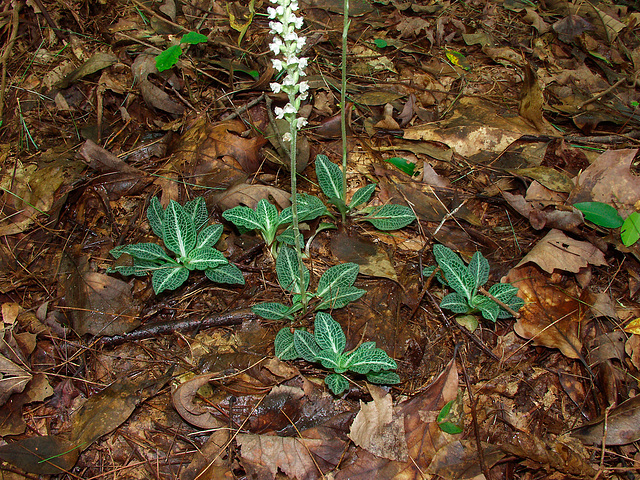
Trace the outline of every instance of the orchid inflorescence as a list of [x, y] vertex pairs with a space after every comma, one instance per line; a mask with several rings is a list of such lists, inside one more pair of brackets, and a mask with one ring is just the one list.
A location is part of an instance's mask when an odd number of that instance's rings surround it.
[[[292, 126], [295, 120], [297, 130], [308, 123], [304, 117], [296, 118], [301, 102], [308, 97], [309, 84], [299, 79], [306, 74], [304, 70], [307, 65], [307, 58], [299, 57], [307, 39], [298, 35], [296, 30], [301, 28], [304, 20], [293, 13], [298, 10], [298, 4], [296, 0], [272, 0], [277, 7], [268, 7], [268, 14], [271, 21], [269, 25], [274, 38], [270, 46], [275, 55], [282, 55], [281, 59], [273, 59], [273, 68], [279, 72], [285, 71], [286, 75], [281, 83], [274, 82], [270, 84], [274, 93], [284, 92], [289, 96], [289, 102], [283, 107], [276, 107], [275, 112], [278, 119], [287, 119]], [[287, 132], [282, 138], [286, 141], [291, 140], [291, 134]]]

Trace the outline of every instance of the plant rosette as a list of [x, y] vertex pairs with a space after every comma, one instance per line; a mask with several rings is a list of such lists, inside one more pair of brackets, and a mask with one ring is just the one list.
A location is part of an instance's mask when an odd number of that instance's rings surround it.
[[[480, 252], [476, 252], [467, 267], [460, 257], [449, 248], [442, 245], [436, 244], [433, 248], [434, 256], [442, 274], [435, 277], [444, 285], [456, 291], [445, 296], [441, 302], [440, 307], [459, 314], [465, 314], [480, 312], [483, 317], [494, 322], [499, 318], [507, 318], [514, 315], [489, 297], [479, 292], [480, 287], [484, 286], [488, 280], [490, 268], [488, 262]], [[499, 283], [493, 285], [487, 292], [500, 302], [516, 312], [524, 305], [524, 300], [517, 296], [518, 288], [508, 283]], [[428, 267], [423, 270], [423, 275], [430, 276], [434, 271], [436, 267]]]
[[357, 190], [353, 195], [349, 203], [346, 202], [346, 193], [344, 188], [343, 173], [339, 166], [330, 161], [326, 155], [318, 155], [315, 162], [317, 179], [321, 189], [330, 203], [335, 206], [343, 217], [349, 215], [361, 221], [365, 221], [370, 223], [379, 230], [386, 231], [401, 229], [413, 222], [416, 218], [414, 213], [408, 206], [389, 204], [379, 207], [367, 207], [358, 209], [370, 201], [377, 184], [369, 184]]
[[144, 276], [151, 273], [154, 292], [158, 295], [165, 290], [173, 290], [184, 284], [192, 270], [202, 270], [208, 278], [217, 283], [244, 284], [243, 274], [236, 266], [229, 263], [222, 253], [214, 248], [222, 233], [223, 226], [219, 224], [207, 225], [208, 213], [204, 200], [200, 197], [186, 203], [184, 207], [172, 200], [165, 210], [162, 206], [158, 198], [154, 197], [151, 201], [146, 214], [152, 231], [162, 240], [167, 249], [175, 254], [175, 258], [168, 254], [166, 250], [156, 243], [142, 243], [118, 246], [109, 252], [117, 260], [127, 253], [132, 259], [127, 265], [116, 265], [106, 270], [124, 275]]
[[397, 369], [397, 364], [384, 350], [377, 348], [375, 342], [366, 342], [350, 352], [345, 352], [346, 344], [346, 337], [339, 323], [328, 314], [323, 312], [317, 312], [315, 320], [313, 334], [303, 329], [297, 329], [293, 331], [287, 327], [280, 330], [276, 336], [275, 343], [275, 354], [282, 360], [293, 360], [301, 358], [312, 363], [320, 363], [323, 367], [334, 371], [325, 378], [325, 382], [328, 387], [335, 395], [339, 395], [349, 388], [348, 380], [342, 375], [349, 371], [355, 373], [365, 375], [369, 382], [379, 384], [396, 384], [400, 382], [399, 376], [393, 370]]
[[344, 263], [333, 266], [326, 270], [319, 280], [318, 285], [315, 292], [308, 292], [310, 274], [306, 266], [302, 265], [304, 279], [300, 278], [300, 269], [296, 252], [287, 246], [281, 246], [276, 261], [276, 271], [278, 282], [283, 290], [292, 294], [292, 305], [289, 306], [278, 302], [267, 302], [254, 305], [251, 309], [253, 313], [269, 320], [294, 319], [293, 315], [308, 306], [302, 303], [302, 294], [304, 290], [306, 298], [315, 301], [312, 305], [314, 310], [333, 309], [341, 308], [363, 296], [367, 292], [354, 286], [355, 281], [359, 271], [359, 266], [354, 263]]

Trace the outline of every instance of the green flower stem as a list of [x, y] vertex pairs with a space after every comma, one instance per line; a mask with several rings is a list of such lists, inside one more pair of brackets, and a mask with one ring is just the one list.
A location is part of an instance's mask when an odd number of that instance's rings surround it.
[[[289, 147], [291, 176], [291, 187], [292, 203], [291, 207], [292, 215], [292, 226], [294, 234], [294, 242], [295, 250], [298, 262], [300, 283], [302, 286], [304, 283], [304, 266], [302, 256], [302, 243], [300, 238], [300, 234], [298, 216], [297, 189], [297, 122], [294, 114], [290, 122], [290, 134], [291, 138]], [[300, 300], [303, 306], [304, 311], [306, 314], [307, 301], [305, 288], [301, 288], [301, 295]], [[291, 103], [295, 99], [295, 95], [289, 95]]]
[[[342, 155], [342, 161], [343, 185], [342, 189], [345, 196], [344, 200], [346, 205], [346, 193], [347, 189], [346, 182], [348, 147], [347, 141], [346, 110], [347, 69], [347, 57], [348, 39], [347, 37], [350, 24], [349, 15], [349, 0], [344, 0], [343, 22], [342, 45], [341, 74], [341, 117]], [[341, 211], [343, 225], [346, 219], [346, 211]]]

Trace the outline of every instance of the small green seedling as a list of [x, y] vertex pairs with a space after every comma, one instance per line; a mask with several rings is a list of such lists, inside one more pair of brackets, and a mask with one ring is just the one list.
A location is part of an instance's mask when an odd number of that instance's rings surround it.
[[279, 283], [282, 289], [292, 294], [292, 305], [288, 306], [277, 302], [269, 302], [257, 304], [252, 307], [252, 312], [268, 320], [293, 319], [293, 314], [307, 307], [302, 302], [302, 291], [306, 293], [305, 298], [316, 302], [312, 305], [314, 310], [333, 309], [341, 308], [361, 297], [366, 292], [353, 286], [359, 271], [359, 266], [354, 263], [345, 263], [336, 265], [326, 270], [319, 280], [316, 292], [308, 292], [310, 276], [308, 269], [303, 264], [304, 279], [300, 280], [298, 257], [293, 249], [283, 245], [280, 249], [276, 261], [276, 272]]
[[572, 205], [582, 212], [585, 219], [599, 226], [612, 229], [621, 228], [621, 240], [624, 245], [628, 247], [636, 243], [640, 238], [640, 213], [634, 211], [624, 220], [615, 208], [608, 204], [601, 202], [581, 202]]
[[[466, 314], [480, 311], [483, 317], [494, 322], [499, 318], [507, 318], [514, 315], [491, 298], [478, 291], [489, 279], [489, 263], [479, 251], [474, 254], [468, 266], [464, 264], [460, 257], [447, 247], [440, 245], [434, 245], [433, 250], [434, 255], [442, 274], [435, 276], [442, 284], [451, 288], [456, 291], [445, 296], [441, 302], [439, 307], [461, 314]], [[489, 295], [493, 297], [516, 312], [524, 305], [524, 300], [516, 296], [518, 289], [509, 283], [499, 283], [493, 285], [488, 291]], [[423, 273], [426, 277], [431, 275], [436, 267], [426, 267]]]
[[439, 413], [436, 420], [439, 427], [443, 432], [454, 435], [455, 434], [459, 434], [463, 432], [464, 420], [463, 415], [462, 400], [459, 395], [457, 398], [446, 403]]
[[329, 203], [333, 204], [339, 211], [344, 222], [346, 216], [359, 217], [358, 220], [369, 222], [376, 228], [384, 231], [397, 230], [405, 227], [415, 220], [415, 215], [409, 207], [400, 205], [390, 204], [379, 207], [367, 207], [356, 210], [370, 201], [372, 195], [376, 188], [376, 184], [369, 184], [357, 190], [353, 195], [350, 202], [346, 204], [346, 193], [343, 181], [343, 174], [339, 166], [330, 161], [326, 155], [318, 155], [315, 162], [317, 179], [321, 189], [328, 199]]
[[201, 43], [206, 43], [208, 40], [206, 36], [196, 32], [189, 32], [182, 37], [179, 44], [171, 46], [166, 49], [156, 56], [155, 61], [157, 70], [160, 72], [172, 68], [177, 62], [183, 52], [180, 45], [185, 44], [195, 45]]
[[275, 343], [275, 353], [281, 360], [292, 360], [300, 358], [313, 363], [320, 363], [324, 367], [334, 371], [325, 378], [325, 383], [334, 394], [339, 395], [348, 389], [349, 384], [347, 380], [342, 374], [348, 371], [365, 375], [369, 382], [379, 384], [397, 384], [400, 380], [398, 374], [392, 371], [397, 368], [397, 364], [384, 350], [377, 348], [375, 342], [367, 342], [350, 352], [345, 352], [346, 342], [346, 337], [339, 323], [328, 314], [323, 312], [318, 312], [314, 321], [314, 334], [302, 329], [293, 330], [287, 327], [280, 330], [276, 336]]
[[[255, 210], [245, 206], [237, 206], [223, 212], [223, 218], [248, 231], [259, 230], [266, 244], [271, 250], [272, 256], [276, 257], [277, 250], [276, 235], [284, 226], [292, 223], [292, 208], [288, 207], [278, 214], [277, 207], [262, 198], [257, 204]], [[320, 199], [310, 195], [298, 194], [298, 216], [299, 222], [310, 221], [326, 213], [327, 209]]]
[[172, 257], [157, 243], [141, 243], [115, 247], [109, 253], [118, 260], [124, 253], [132, 256], [132, 263], [125, 265], [117, 265], [108, 269], [109, 272], [117, 272], [123, 275], [143, 276], [151, 273], [154, 292], [158, 295], [165, 290], [173, 290], [184, 284], [192, 270], [202, 270], [208, 278], [217, 283], [244, 284], [243, 274], [236, 266], [229, 263], [222, 253], [214, 248], [221, 235], [223, 228], [220, 224], [207, 225], [209, 216], [204, 200], [200, 197], [186, 203], [184, 207], [172, 200], [165, 211], [157, 197], [153, 197], [147, 212], [147, 217], [154, 233], [162, 239], [167, 249], [175, 254], [176, 258]]

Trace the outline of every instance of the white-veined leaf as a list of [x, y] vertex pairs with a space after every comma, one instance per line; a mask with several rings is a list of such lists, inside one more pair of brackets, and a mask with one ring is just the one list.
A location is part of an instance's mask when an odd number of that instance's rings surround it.
[[289, 327], [284, 327], [277, 334], [274, 341], [275, 355], [282, 360], [294, 360], [300, 357], [299, 356], [294, 345], [294, 335]]
[[191, 250], [195, 247], [197, 238], [194, 224], [189, 216], [177, 202], [171, 200], [169, 206], [167, 207], [163, 221], [163, 238], [167, 248], [182, 257], [186, 257]]
[[439, 244], [435, 244], [433, 248], [434, 256], [450, 287], [460, 294], [464, 296], [468, 303], [475, 293], [475, 279], [472, 277], [467, 268], [457, 255], [449, 248]]
[[339, 364], [340, 359], [340, 355], [330, 350], [320, 350], [316, 356], [316, 362], [320, 362], [325, 368], [332, 369], [338, 373], [342, 373], [346, 371], [346, 369], [341, 368]]
[[164, 209], [161, 204], [157, 197], [153, 197], [150, 202], [149, 206], [147, 210], [147, 218], [149, 222], [151, 228], [155, 235], [163, 239], [163, 229]]
[[[304, 222], [312, 220], [328, 212], [326, 205], [318, 197], [306, 194], [297, 194], [298, 208], [298, 216], [299, 222]], [[280, 215], [280, 225], [288, 224], [292, 222], [292, 207], [288, 207], [283, 209]]]
[[395, 372], [383, 370], [379, 372], [370, 372], [366, 374], [367, 381], [371, 383], [377, 384], [392, 385], [400, 383], [400, 379], [399, 375]]
[[238, 226], [244, 227], [249, 230], [262, 230], [263, 226], [258, 219], [255, 211], [248, 207], [244, 206], [237, 206], [223, 212], [222, 217]]
[[221, 252], [211, 247], [203, 247], [201, 248], [196, 248], [189, 253], [189, 258], [187, 262], [185, 262], [185, 266], [191, 270], [195, 269], [200, 270], [205, 270], [217, 267], [229, 263]]
[[155, 293], [159, 294], [165, 290], [173, 290], [181, 286], [187, 279], [189, 275], [189, 271], [187, 268], [180, 266], [171, 266], [169, 267], [159, 268], [153, 271], [152, 278], [152, 285]]
[[[525, 301], [521, 298], [517, 296], [513, 296], [508, 302], [504, 302], [514, 311], [517, 312], [525, 305]], [[497, 318], [508, 318], [514, 316], [509, 312], [501, 307]]]
[[445, 309], [451, 310], [455, 313], [468, 313], [471, 309], [466, 298], [462, 295], [456, 292], [454, 292], [449, 294], [444, 297], [440, 304], [440, 308]]
[[198, 231], [207, 223], [208, 219], [208, 213], [205, 201], [202, 197], [198, 197], [194, 199], [187, 202], [184, 206], [185, 211], [191, 219], [195, 227], [196, 231]]
[[375, 190], [377, 184], [373, 183], [360, 188], [354, 193], [349, 204], [348, 209], [351, 210], [363, 204], [366, 204], [370, 199], [372, 195]]
[[488, 281], [490, 268], [487, 259], [479, 252], [475, 252], [468, 266], [468, 271], [475, 281], [476, 288], [484, 285]]
[[244, 285], [245, 281], [241, 270], [237, 266], [227, 263], [205, 270], [205, 275], [212, 281], [216, 283], [237, 284]]
[[265, 238], [268, 244], [272, 243], [279, 225], [278, 219], [279, 215], [276, 207], [265, 199], [261, 199], [257, 204], [255, 210], [258, 221], [261, 223], [263, 232], [269, 238]]
[[476, 308], [479, 310], [483, 317], [495, 323], [499, 315], [501, 309], [499, 305], [489, 298], [487, 297], [482, 297], [481, 301], [479, 301]]
[[257, 315], [265, 319], [270, 320], [280, 320], [288, 317], [290, 308], [285, 305], [279, 303], [273, 302], [266, 302], [264, 303], [256, 304], [251, 307], [252, 312]]
[[341, 394], [348, 389], [349, 385], [347, 380], [341, 375], [337, 374], [329, 374], [325, 379], [325, 383], [330, 390], [336, 395], [340, 395]]
[[339, 323], [332, 318], [329, 314], [322, 312], [317, 312], [314, 324], [314, 337], [321, 350], [329, 350], [337, 354], [341, 354], [344, 350], [346, 345], [346, 337]]
[[140, 276], [145, 276], [164, 265], [159, 264], [151, 261], [146, 261], [137, 259], [133, 261], [133, 265], [118, 265], [111, 267], [107, 268], [107, 273], [111, 273], [115, 272], [125, 276], [131, 276], [129, 275]]
[[345, 367], [354, 372], [364, 374], [371, 372], [377, 372], [383, 370], [392, 370], [397, 368], [397, 364], [393, 359], [389, 357], [385, 351], [379, 348], [373, 348], [362, 349], [362, 346], [347, 356]]
[[302, 283], [299, 277], [300, 273], [298, 260], [296, 252], [292, 249], [283, 245], [279, 250], [276, 262], [276, 271], [279, 284], [283, 289], [292, 293], [300, 293], [308, 287], [310, 275], [308, 269], [303, 265], [304, 278]]
[[352, 263], [343, 263], [331, 267], [324, 272], [318, 283], [316, 295], [324, 299], [328, 299], [339, 294], [340, 289], [353, 286], [354, 283], [359, 272], [359, 265]]
[[493, 296], [504, 303], [508, 303], [514, 295], [516, 295], [518, 291], [518, 288], [509, 283], [498, 283], [493, 285], [492, 285], [488, 292]]
[[330, 161], [328, 157], [324, 155], [317, 155], [315, 163], [318, 182], [324, 194], [331, 200], [337, 199], [345, 203], [345, 194], [343, 186], [343, 178], [342, 171], [339, 166]]
[[125, 245], [118, 246], [110, 250], [110, 254], [117, 259], [123, 254], [128, 254], [137, 259], [152, 261], [166, 261], [170, 262], [173, 260], [160, 245], [152, 243], [137, 243], [139, 244]]
[[416, 217], [412, 210], [407, 206], [392, 204], [388, 204], [381, 207], [365, 217], [362, 218], [363, 221], [368, 221], [376, 228], [383, 231], [397, 230], [403, 228], [413, 222]]
[[197, 241], [196, 248], [209, 247], [214, 247], [220, 238], [223, 231], [223, 227], [220, 223], [207, 226], [198, 233], [197, 237]]
[[305, 330], [296, 330], [294, 334], [294, 343], [297, 354], [305, 360], [309, 362], [316, 362], [316, 357], [320, 350], [320, 348], [316, 342], [313, 335], [309, 332]]
[[332, 291], [333, 296], [329, 296], [319, 304], [316, 306], [316, 310], [329, 309], [327, 308], [336, 309], [342, 308], [351, 302], [356, 301], [366, 293], [366, 291], [352, 286], [350, 287], [344, 287], [339, 289], [334, 295]]

